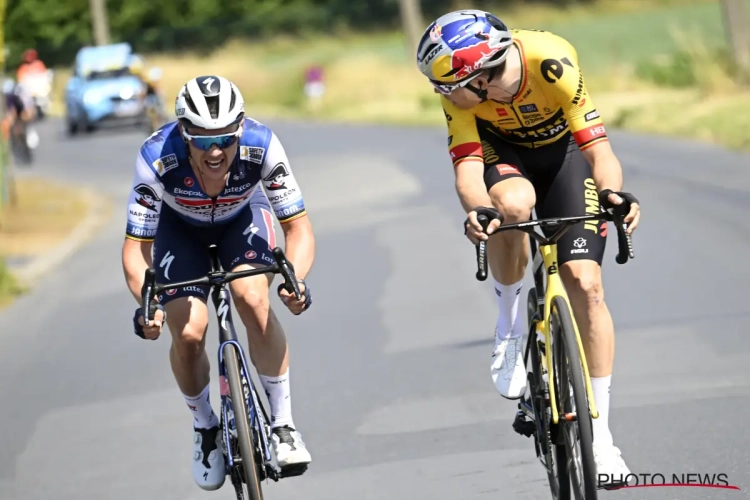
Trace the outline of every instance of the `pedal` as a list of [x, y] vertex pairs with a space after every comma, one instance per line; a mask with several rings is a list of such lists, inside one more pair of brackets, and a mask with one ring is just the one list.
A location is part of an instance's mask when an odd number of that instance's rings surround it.
[[526, 437], [530, 437], [534, 434], [535, 430], [535, 425], [533, 421], [528, 420], [523, 412], [519, 411], [516, 415], [512, 426], [515, 432]]
[[299, 465], [292, 465], [282, 468], [280, 474], [279, 473], [280, 478], [294, 477], [302, 475], [306, 472], [308, 468], [308, 464], [301, 464]]

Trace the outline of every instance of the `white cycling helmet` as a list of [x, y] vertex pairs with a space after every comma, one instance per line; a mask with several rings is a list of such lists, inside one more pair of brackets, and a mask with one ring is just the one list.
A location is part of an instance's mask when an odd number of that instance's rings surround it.
[[200, 76], [189, 81], [182, 87], [176, 99], [175, 112], [179, 122], [185, 127], [192, 127], [210, 130], [221, 129], [241, 122], [244, 118], [244, 101], [241, 94], [236, 86], [225, 78], [217, 76]]

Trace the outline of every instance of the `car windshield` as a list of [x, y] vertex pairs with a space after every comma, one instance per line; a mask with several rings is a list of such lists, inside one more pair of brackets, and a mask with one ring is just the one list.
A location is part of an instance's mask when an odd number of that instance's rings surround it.
[[132, 74], [128, 68], [119, 68], [115, 69], [100, 71], [91, 71], [87, 76], [87, 80], [97, 80], [113, 78], [117, 78], [130, 75]]

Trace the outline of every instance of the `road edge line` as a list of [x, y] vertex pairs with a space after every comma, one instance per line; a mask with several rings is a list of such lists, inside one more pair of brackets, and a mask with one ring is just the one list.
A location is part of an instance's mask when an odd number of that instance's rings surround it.
[[40, 276], [48, 272], [65, 261], [96, 236], [97, 232], [112, 215], [108, 209], [112, 201], [109, 197], [96, 193], [92, 188], [81, 186], [75, 187], [84, 198], [90, 200], [85, 217], [70, 233], [65, 239], [45, 252], [32, 258], [28, 263], [8, 269], [23, 287], [32, 287], [36, 283]]

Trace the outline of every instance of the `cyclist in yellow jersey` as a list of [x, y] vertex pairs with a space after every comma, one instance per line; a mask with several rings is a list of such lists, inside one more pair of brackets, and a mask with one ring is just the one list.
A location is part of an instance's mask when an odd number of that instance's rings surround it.
[[[477, 213], [488, 215], [491, 221], [487, 234], [499, 227], [498, 211], [507, 223], [529, 220], [533, 208], [539, 218], [599, 213], [600, 202], [631, 205], [626, 221], [629, 234], [639, 225], [640, 207], [633, 194], [622, 192], [622, 169], [608, 141], [604, 125], [585, 86], [574, 47], [561, 37], [545, 31], [508, 29], [499, 18], [482, 10], [462, 10], [446, 14], [428, 26], [417, 48], [417, 65], [440, 96], [448, 127], [448, 149], [454, 165], [457, 194], [467, 214], [466, 235], [472, 243], [488, 238], [477, 221]], [[600, 269], [608, 230], [605, 221], [576, 225], [558, 241], [560, 271], [584, 342], [599, 418], [594, 419], [594, 452], [599, 473], [617, 476], [629, 473], [608, 427], [609, 393], [614, 356], [614, 326], [604, 298]], [[498, 235], [488, 242], [488, 259], [500, 310], [496, 328], [490, 375], [499, 393], [510, 400], [522, 397], [527, 386], [522, 347], [523, 325], [517, 314], [522, 281], [529, 258], [528, 235], [514, 231]]]

